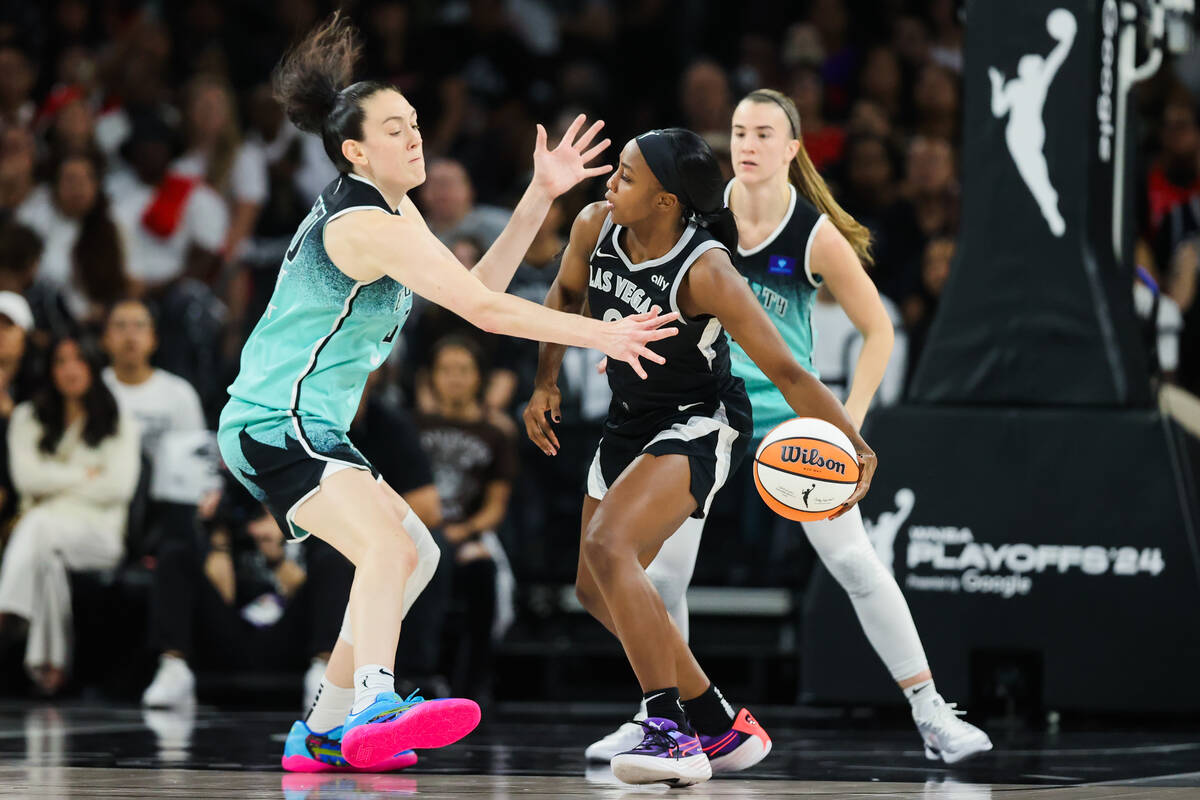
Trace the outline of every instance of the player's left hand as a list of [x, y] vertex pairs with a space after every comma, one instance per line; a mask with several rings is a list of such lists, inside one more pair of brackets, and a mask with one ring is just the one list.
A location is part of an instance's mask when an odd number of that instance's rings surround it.
[[531, 184], [542, 189], [552, 198], [558, 197], [584, 179], [603, 175], [611, 170], [611, 164], [589, 168], [585, 165], [607, 148], [611, 142], [606, 138], [589, 148], [590, 143], [604, 126], [603, 120], [597, 120], [582, 135], [578, 135], [586, 120], [586, 115], [579, 114], [564, 134], [558, 146], [552, 150], [547, 149], [547, 133], [542, 125], [538, 123], [534, 157], [534, 171]]
[[828, 517], [829, 521], [835, 519], [846, 513], [863, 498], [869, 489], [873, 475], [877, 467], [877, 458], [874, 452], [869, 449], [858, 453], [860, 472], [858, 483], [854, 492], [844, 505]]

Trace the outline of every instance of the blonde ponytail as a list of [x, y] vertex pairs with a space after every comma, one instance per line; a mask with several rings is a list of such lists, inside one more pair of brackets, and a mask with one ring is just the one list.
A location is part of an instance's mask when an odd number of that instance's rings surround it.
[[792, 128], [792, 135], [801, 142], [796, 157], [789, 166], [788, 179], [806, 199], [829, 219], [848, 242], [864, 266], [870, 266], [875, 262], [871, 250], [871, 235], [869, 230], [844, 210], [833, 197], [829, 187], [812, 162], [807, 152], [802, 139], [799, 113], [793, 101], [783, 93], [770, 89], [758, 89], [749, 94], [743, 99], [759, 103], [774, 103], [784, 111]]

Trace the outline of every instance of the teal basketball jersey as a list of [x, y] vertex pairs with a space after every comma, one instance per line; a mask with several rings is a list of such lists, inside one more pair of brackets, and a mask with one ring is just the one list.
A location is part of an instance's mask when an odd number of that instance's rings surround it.
[[[790, 200], [787, 212], [777, 227], [762, 243], [751, 249], [744, 249], [739, 245], [732, 255], [733, 264], [747, 281], [797, 361], [812, 374], [817, 375], [812, 359], [815, 340], [811, 322], [813, 302], [822, 281], [811, 270], [810, 255], [815, 235], [825, 217], [789, 184]], [[761, 438], [774, 427], [795, 415], [781, 393], [734, 340], [730, 347], [732, 373], [744, 381], [753, 408], [754, 438]], [[732, 182], [726, 187], [725, 201], [728, 205]]]
[[243, 347], [239, 374], [228, 390], [233, 402], [222, 417], [222, 427], [278, 418], [289, 425], [292, 434], [308, 445], [305, 427], [345, 432], [356, 413], [368, 374], [386, 360], [412, 307], [412, 291], [386, 275], [370, 282], [357, 281], [342, 273], [331, 260], [324, 246], [325, 225], [345, 214], [366, 209], [399, 214], [389, 206], [377, 186], [355, 174], [342, 174], [324, 189], [293, 238], [283, 260], [269, 304]]

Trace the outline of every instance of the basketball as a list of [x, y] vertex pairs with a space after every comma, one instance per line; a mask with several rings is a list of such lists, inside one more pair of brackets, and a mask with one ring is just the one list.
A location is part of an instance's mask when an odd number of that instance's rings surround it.
[[794, 418], [777, 426], [765, 436], [755, 455], [754, 478], [757, 489], [767, 506], [785, 518], [797, 521], [824, 520], [853, 494], [859, 477], [859, 466], [853, 445], [845, 434], [827, 421], [814, 418]]

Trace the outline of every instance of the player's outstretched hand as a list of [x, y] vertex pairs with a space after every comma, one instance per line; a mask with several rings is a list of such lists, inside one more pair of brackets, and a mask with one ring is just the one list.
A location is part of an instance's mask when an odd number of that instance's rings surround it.
[[606, 341], [599, 347], [608, 357], [628, 363], [640, 378], [645, 379], [647, 375], [640, 362], [641, 357], [660, 365], [665, 363], [665, 358], [649, 349], [646, 345], [651, 342], [663, 339], [678, 334], [678, 327], [662, 327], [679, 319], [680, 315], [677, 311], [662, 315], [657, 306], [650, 311], [642, 314], [633, 315], [605, 324]]
[[872, 450], [868, 449], [857, 453], [860, 467], [860, 476], [855, 491], [843, 506], [827, 519], [835, 519], [846, 513], [865, 496], [870, 486], [878, 462], [875, 454]]
[[538, 123], [534, 155], [534, 170], [532, 184], [541, 188], [552, 198], [559, 196], [584, 179], [605, 174], [611, 170], [610, 164], [589, 168], [585, 166], [607, 148], [611, 142], [606, 138], [589, 148], [590, 143], [604, 126], [603, 120], [597, 120], [580, 136], [580, 131], [586, 122], [586, 116], [580, 113], [565, 132], [559, 145], [551, 151], [547, 147], [547, 134], [544, 127]]
[[560, 446], [550, 422], [557, 423], [561, 421], [561, 393], [557, 386], [537, 385], [523, 414], [527, 434], [532, 442], [545, 454], [551, 456], [556, 455]]

